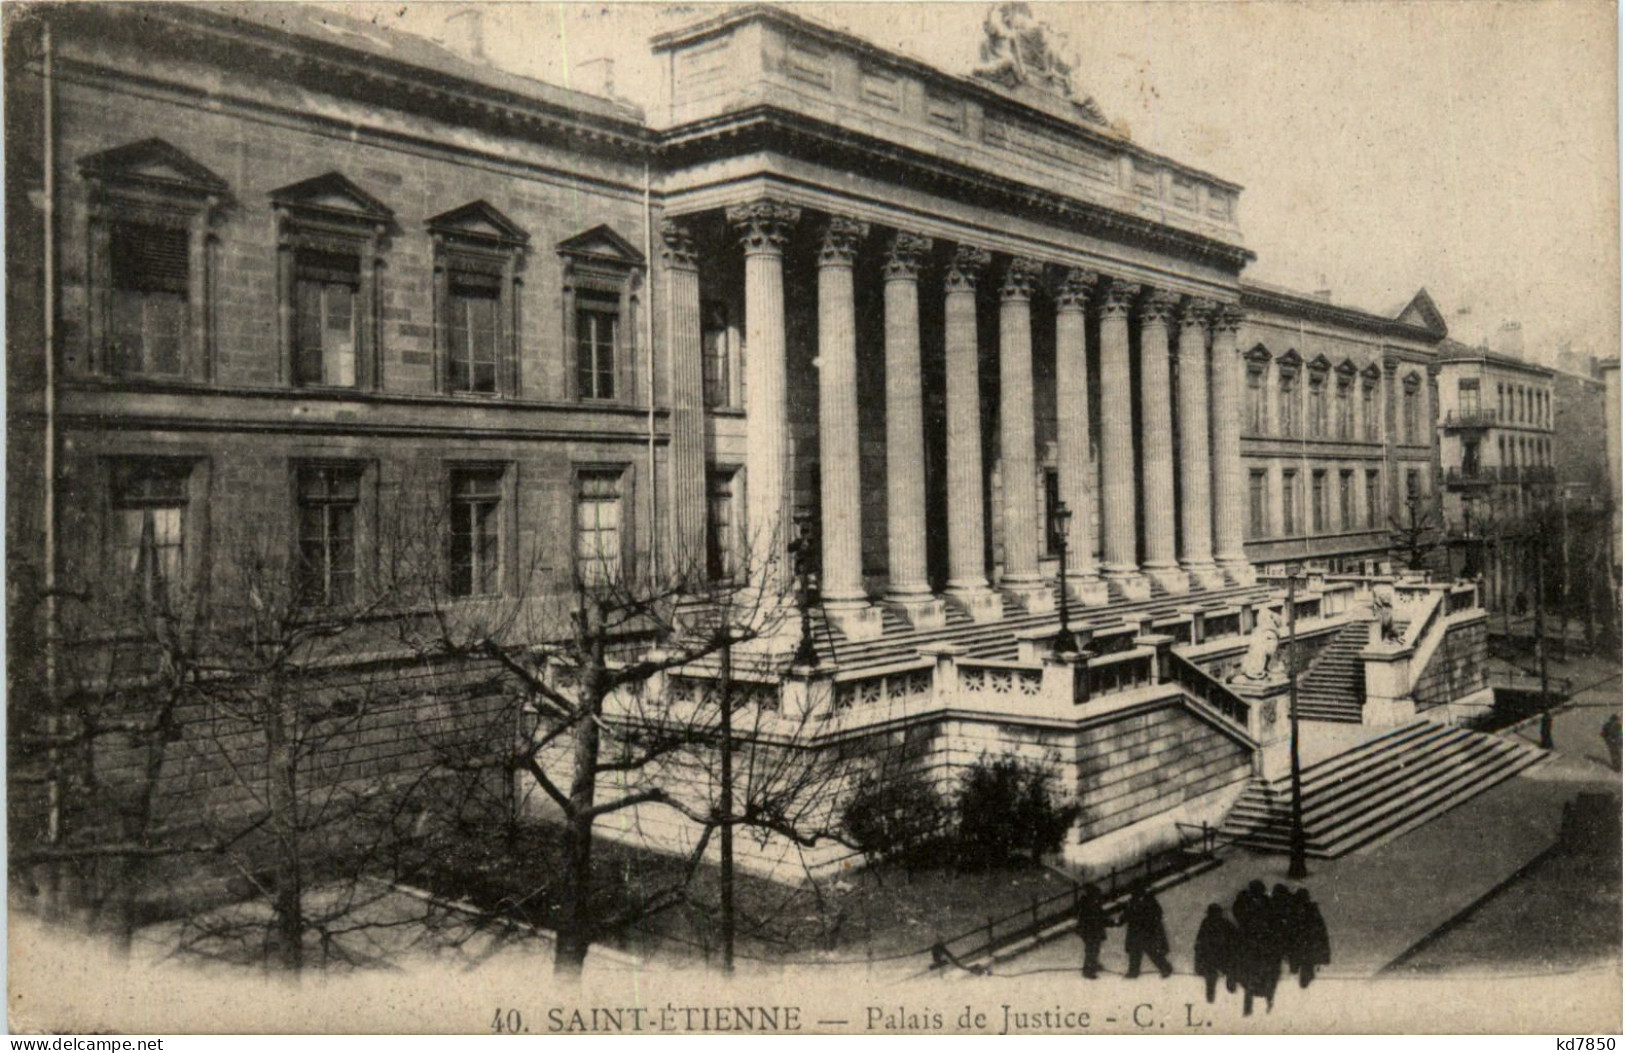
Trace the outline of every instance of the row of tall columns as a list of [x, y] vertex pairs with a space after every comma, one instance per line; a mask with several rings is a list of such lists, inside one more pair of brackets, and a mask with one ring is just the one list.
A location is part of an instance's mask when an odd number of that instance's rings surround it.
[[[1219, 584], [1218, 566], [1242, 574], [1243, 479], [1239, 453], [1241, 379], [1234, 310], [1195, 300], [1074, 269], [1065, 272], [1054, 294], [1060, 498], [1076, 511], [1067, 586], [1086, 603], [1106, 601], [1105, 575], [1131, 597], [1148, 593], [1147, 577], [1183, 592], [1191, 579]], [[880, 619], [863, 589], [854, 262], [868, 225], [837, 215], [821, 227], [817, 273], [822, 589], [826, 611], [851, 636], [880, 632]], [[780, 202], [759, 201], [726, 210], [744, 251], [747, 411], [746, 551], [770, 595], [789, 591], [783, 249], [800, 209]], [[887, 240], [884, 280], [889, 593], [917, 624], [940, 624], [943, 610], [927, 584], [923, 405], [920, 374], [919, 273], [930, 239], [899, 231]], [[977, 291], [992, 259], [986, 250], [961, 244], [951, 254], [943, 285], [948, 533], [948, 593], [978, 619], [998, 618], [1001, 607], [986, 578]], [[1032, 357], [1032, 294], [1044, 276], [1043, 263], [1017, 257], [1004, 268], [999, 289], [1000, 436], [1004, 562], [1001, 586], [1034, 611], [1054, 605], [1040, 571]], [[1087, 313], [1092, 303], [1099, 315], [1103, 562], [1093, 559]], [[673, 282], [674, 351], [697, 324], [699, 286], [687, 270]], [[1176, 499], [1168, 326], [1178, 312], [1179, 503]], [[1136, 470], [1130, 314], [1140, 325], [1140, 459]], [[677, 525], [686, 536], [693, 514], [678, 508]], [[692, 265], [673, 254], [668, 234], [668, 259], [679, 270]], [[1145, 560], [1139, 562], [1137, 536], [1143, 520]], [[1176, 515], [1184, 545], [1176, 554]]]

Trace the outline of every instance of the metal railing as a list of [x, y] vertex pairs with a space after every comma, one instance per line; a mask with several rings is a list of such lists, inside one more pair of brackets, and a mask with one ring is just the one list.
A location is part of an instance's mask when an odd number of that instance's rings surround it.
[[1453, 410], [1446, 414], [1442, 425], [1447, 428], [1487, 428], [1495, 426], [1498, 421], [1498, 411], [1491, 409], [1480, 409], [1476, 410]]

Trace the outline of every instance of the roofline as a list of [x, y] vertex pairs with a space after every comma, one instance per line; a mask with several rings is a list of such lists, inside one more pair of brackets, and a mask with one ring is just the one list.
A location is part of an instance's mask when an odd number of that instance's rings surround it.
[[1480, 362], [1550, 377], [1558, 374], [1557, 370], [1485, 348], [1478, 348], [1461, 345], [1441, 352], [1439, 360], [1441, 364], [1454, 363]]
[[1434, 330], [1357, 308], [1333, 303], [1302, 292], [1260, 282], [1243, 277], [1240, 282], [1242, 308], [1271, 310], [1390, 336], [1402, 337], [1436, 345], [1447, 338], [1447, 332]]
[[[138, 15], [143, 22], [159, 19], [177, 28], [269, 52], [296, 46], [302, 59], [319, 61], [363, 76], [414, 81], [449, 97], [460, 96], [482, 106], [495, 106], [517, 116], [545, 117], [549, 122], [608, 138], [625, 147], [647, 151], [654, 139], [640, 108], [539, 81], [535, 93], [507, 89], [458, 74], [379, 54], [364, 49], [243, 18], [199, 4], [156, 2], [142, 3], [69, 4], [54, 8], [51, 13], [56, 18], [90, 19]], [[546, 98], [543, 89], [580, 101]], [[522, 81], [527, 79], [491, 67], [493, 73]], [[340, 87], [327, 88], [335, 94], [344, 94]], [[601, 112], [612, 107], [619, 113]]]
[[1002, 107], [1018, 108], [1023, 114], [1090, 140], [1159, 163], [1182, 174], [1196, 177], [1238, 195], [1245, 189], [1243, 185], [1146, 148], [1127, 137], [1109, 130], [1078, 122], [1070, 122], [1029, 105], [974, 78], [951, 73], [902, 52], [890, 50], [858, 36], [772, 4], [756, 3], [737, 6], [716, 17], [650, 37], [651, 50], [656, 54], [719, 35], [743, 23], [758, 20], [772, 21], [835, 45], [852, 48], [903, 67], [924, 78], [948, 84]]

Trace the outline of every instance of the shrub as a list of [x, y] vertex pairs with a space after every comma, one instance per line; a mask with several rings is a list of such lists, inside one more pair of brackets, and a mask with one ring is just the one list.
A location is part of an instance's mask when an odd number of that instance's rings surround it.
[[919, 772], [890, 776], [870, 775], [857, 786], [842, 812], [842, 826], [854, 845], [872, 862], [899, 862], [907, 869], [927, 864], [943, 839], [947, 808], [934, 787]]
[[1057, 775], [1051, 767], [1025, 762], [1011, 755], [991, 760], [985, 756], [963, 774], [957, 798], [958, 839], [961, 861], [975, 867], [1003, 867], [1022, 854], [1037, 862], [1042, 856], [1059, 850], [1080, 809], [1075, 805], [1056, 806], [1051, 791]]

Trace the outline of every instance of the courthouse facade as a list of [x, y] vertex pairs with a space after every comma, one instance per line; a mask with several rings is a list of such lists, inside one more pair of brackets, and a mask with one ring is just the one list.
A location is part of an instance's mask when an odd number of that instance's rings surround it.
[[[1282, 604], [1254, 567], [1307, 562], [1313, 572], [1379, 568], [1395, 508], [1437, 498], [1435, 350], [1445, 327], [1426, 293], [1382, 316], [1246, 281], [1237, 184], [1143, 148], [1109, 125], [1013, 4], [998, 9], [976, 74], [952, 75], [777, 7], [741, 7], [653, 40], [670, 102], [659, 113], [509, 75], [426, 43], [312, 8], [76, 5], [16, 16], [8, 42], [8, 538], [14, 655], [39, 652], [29, 629], [39, 596], [199, 585], [250, 551], [281, 551], [298, 601], [332, 607], [360, 603], [400, 557], [399, 510], [429, 508], [442, 533], [448, 601], [556, 595], [652, 566], [758, 577], [778, 597], [792, 592], [790, 546], [804, 520], [818, 541], [813, 569], [831, 697], [896, 703], [885, 728], [926, 727], [950, 765], [997, 741], [1070, 750], [1068, 782], [1087, 800], [1078, 841], [1175, 815], [1217, 818], [1282, 727], [1278, 684], [1249, 702], [1223, 688], [1260, 610]], [[1065, 596], [1107, 654], [1059, 675], [1025, 652], [1036, 634], [1054, 634], [1061, 544], [1068, 550]], [[1472, 596], [1417, 588], [1417, 624], [1438, 637], [1470, 628]], [[1350, 584], [1318, 583], [1303, 610], [1324, 642], [1348, 628]], [[1420, 681], [1437, 639], [1382, 657], [1389, 683]], [[1152, 713], [1167, 754], [1153, 765], [1112, 736], [1144, 736]], [[963, 651], [1007, 664], [954, 670]], [[1409, 705], [1407, 685], [1382, 703], [1389, 716]], [[1116, 708], [1073, 709], [1112, 691]]]

